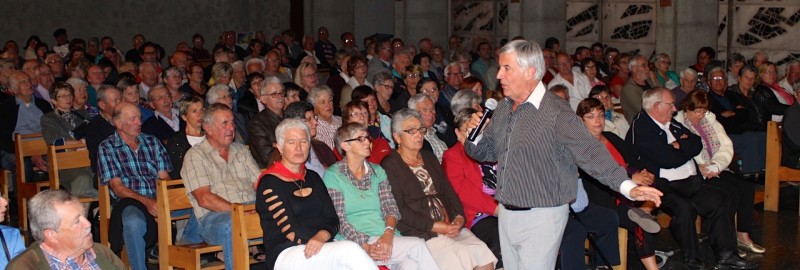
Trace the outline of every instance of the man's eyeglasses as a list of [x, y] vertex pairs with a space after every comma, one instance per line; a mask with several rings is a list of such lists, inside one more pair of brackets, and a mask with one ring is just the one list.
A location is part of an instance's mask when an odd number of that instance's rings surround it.
[[353, 112], [349, 114], [351, 115], [350, 116], [354, 117], [359, 116], [363, 116], [365, 117], [369, 115], [368, 112]]
[[431, 88], [427, 89], [421, 89], [421, 92], [424, 93], [433, 93], [438, 91], [438, 89], [434, 88]]
[[274, 98], [281, 98], [286, 96], [286, 92], [284, 91], [280, 91], [282, 92], [277, 92], [269, 94], [264, 94], [267, 96]]
[[428, 128], [426, 127], [421, 127], [419, 128], [412, 128], [404, 130], [401, 130], [404, 132], [408, 134], [413, 135], [418, 133], [422, 133], [423, 134], [427, 133]]
[[358, 136], [358, 137], [342, 141], [344, 142], [348, 142], [357, 141], [362, 142], [367, 141], [372, 142], [373, 139], [369, 136]]

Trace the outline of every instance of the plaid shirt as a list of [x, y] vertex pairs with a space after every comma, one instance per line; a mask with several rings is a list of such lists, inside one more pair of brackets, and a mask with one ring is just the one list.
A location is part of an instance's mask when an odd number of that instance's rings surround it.
[[[123, 185], [144, 196], [151, 198], [155, 198], [156, 192], [156, 181], [159, 177], [159, 171], [164, 171], [168, 172], [172, 170], [171, 164], [165, 149], [159, 140], [154, 136], [142, 133], [137, 137], [138, 145], [138, 149], [133, 149], [124, 142], [119, 135], [119, 131], [115, 133], [101, 143], [98, 150], [98, 169], [100, 176], [100, 183], [107, 186], [111, 180], [115, 178], [120, 178]], [[113, 198], [117, 198], [112, 190], [110, 193]]]
[[[336, 163], [339, 174], [344, 176], [356, 187], [360, 190], [367, 190], [371, 189], [373, 180], [377, 175], [374, 170], [370, 169], [369, 163], [364, 161], [366, 172], [362, 179], [357, 179], [348, 167], [346, 162], [343, 160]], [[394, 216], [398, 221], [401, 216], [392, 193], [388, 180], [380, 183], [379, 192], [380, 207], [384, 219], [388, 216]], [[359, 244], [363, 244], [368, 242], [370, 236], [358, 231], [345, 219], [340, 219], [340, 233], [347, 239], [355, 242]], [[337, 213], [341, 217], [345, 217], [345, 200], [343, 194], [339, 191], [328, 188], [328, 191]]]
[[336, 134], [336, 130], [342, 125], [342, 118], [338, 116], [332, 116], [332, 123], [328, 123], [320, 118], [318, 122], [316, 139], [323, 142], [327, 145], [332, 149], [336, 149], [334, 142], [334, 138]]
[[49, 249], [41, 246], [42, 250], [46, 257], [48, 264], [52, 270], [102, 270], [97, 263], [96, 256], [94, 252], [91, 248], [86, 251], [83, 255], [85, 256], [84, 264], [82, 265], [78, 264], [75, 258], [69, 257], [66, 258], [66, 261], [62, 262], [55, 255], [51, 253]]

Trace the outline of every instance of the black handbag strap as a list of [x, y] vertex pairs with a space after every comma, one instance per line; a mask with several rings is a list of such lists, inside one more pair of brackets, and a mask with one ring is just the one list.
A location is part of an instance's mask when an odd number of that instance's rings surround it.
[[2, 242], [3, 249], [5, 253], [8, 262], [12, 261], [11, 260], [11, 257], [8, 246], [6, 242], [5, 238], [2, 232], [2, 230], [0, 230], [0, 242]]

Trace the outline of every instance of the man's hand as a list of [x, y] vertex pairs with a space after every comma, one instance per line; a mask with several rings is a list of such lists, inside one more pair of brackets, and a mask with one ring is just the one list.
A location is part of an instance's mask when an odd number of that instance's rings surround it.
[[735, 116], [735, 112], [733, 111], [727, 110], [722, 112], [721, 111], [720, 115], [727, 118], [728, 117], [730, 117]]
[[483, 112], [476, 112], [471, 115], [470, 119], [466, 124], [466, 128], [468, 133], [471, 133], [472, 131], [473, 130], [479, 126], [481, 117], [483, 116]]
[[638, 186], [630, 190], [629, 197], [637, 201], [651, 201], [655, 203], [656, 207], [660, 206], [661, 202], [661, 196], [663, 196], [663, 193], [657, 189], [652, 187]]
[[154, 199], [150, 198], [146, 198], [144, 199], [143, 199], [142, 203], [147, 209], [150, 214], [156, 218], [158, 217], [158, 212], [157, 201]]
[[680, 148], [680, 143], [679, 145], [678, 141], [673, 141], [671, 144], [674, 149], [679, 150]]
[[35, 167], [45, 172], [48, 172], [47, 163], [43, 156], [39, 155], [35, 155], [37, 156], [31, 156], [31, 159]]

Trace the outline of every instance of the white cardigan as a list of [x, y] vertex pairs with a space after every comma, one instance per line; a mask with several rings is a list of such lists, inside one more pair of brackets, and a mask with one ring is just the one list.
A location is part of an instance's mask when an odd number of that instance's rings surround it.
[[[732, 142], [721, 124], [716, 119], [716, 117], [713, 113], [707, 112], [704, 117], [712, 125], [714, 132], [708, 135], [715, 136], [720, 142], [720, 147], [717, 152], [713, 153], [711, 160], [704, 160], [701, 153], [693, 158], [699, 164], [706, 164], [713, 163], [718, 165], [721, 171], [723, 170], [727, 170], [732, 160], [734, 152]], [[691, 125], [685, 118], [684, 111], [680, 110], [675, 117], [676, 120], [685, 126]], [[705, 147], [702, 151], [706, 151]]]

